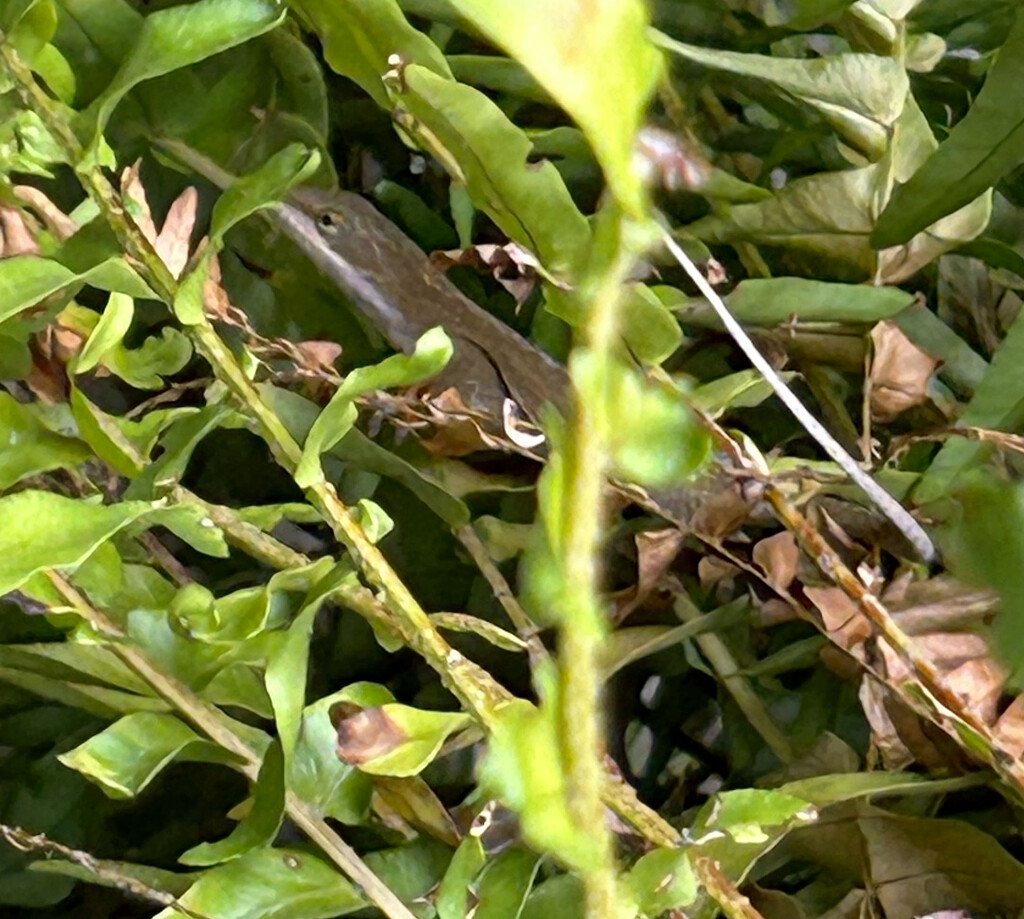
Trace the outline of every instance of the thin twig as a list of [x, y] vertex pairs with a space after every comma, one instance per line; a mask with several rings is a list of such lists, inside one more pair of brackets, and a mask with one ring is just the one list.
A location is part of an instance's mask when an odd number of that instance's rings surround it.
[[710, 304], [730, 334], [753, 365], [764, 377], [778, 397], [820, 446], [864, 492], [887, 518], [898, 528], [924, 561], [931, 563], [938, 559], [938, 554], [931, 539], [922, 527], [901, 504], [864, 472], [857, 463], [807, 409], [774, 370], [729, 311], [725, 303], [667, 230], [662, 235], [664, 244]]
[[166, 908], [170, 908], [192, 919], [210, 919], [207, 914], [196, 911], [184, 905], [171, 893], [153, 887], [115, 867], [116, 863], [96, 857], [87, 852], [75, 849], [51, 839], [44, 834], [33, 834], [17, 826], [0, 824], [0, 835], [8, 844], [22, 852], [40, 852], [50, 856], [56, 855], [78, 866], [103, 883]]

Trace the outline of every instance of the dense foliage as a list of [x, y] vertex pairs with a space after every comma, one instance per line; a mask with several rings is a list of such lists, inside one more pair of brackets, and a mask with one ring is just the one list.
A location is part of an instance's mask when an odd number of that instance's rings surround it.
[[[1013, 917], [1023, 911], [1024, 633], [1024, 493], [1018, 483], [1024, 398], [1024, 183], [1024, 9], [1006, 0], [0, 0], [0, 907], [5, 915], [312, 919], [352, 914], [449, 919], [642, 916], [914, 919], [944, 909]], [[788, 409], [727, 328], [715, 290], [791, 393], [919, 522], [885, 508]], [[331, 274], [329, 253], [363, 262], [357, 277]], [[385, 218], [334, 191], [361, 193]]]

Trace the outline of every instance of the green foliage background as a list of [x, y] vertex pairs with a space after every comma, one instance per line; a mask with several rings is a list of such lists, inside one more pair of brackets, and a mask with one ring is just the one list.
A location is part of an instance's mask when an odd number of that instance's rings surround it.
[[[739, 889], [766, 919], [878, 914], [903, 919], [954, 907], [1008, 917], [1024, 909], [1020, 835], [1021, 749], [1013, 731], [1024, 649], [1019, 441], [1022, 360], [1024, 16], [1015, 0], [270, 0], [0, 0], [0, 815], [0, 909], [13, 916], [468, 917], [747, 915]], [[470, 297], [569, 367], [574, 410], [542, 419], [552, 451], [543, 469], [504, 454], [469, 463], [427, 451], [375, 394], [417, 386], [451, 359], [452, 341], [433, 329], [410, 355], [392, 355], [384, 340], [264, 217], [297, 186], [326, 190], [339, 184], [365, 194], [427, 252], [514, 241], [540, 264], [538, 285], [521, 304], [489, 276], [460, 267], [450, 274]], [[658, 240], [666, 226], [692, 259], [728, 277], [726, 302], [848, 449], [876, 438], [879, 479], [939, 531], [949, 572], [927, 570], [878, 522], [737, 353]], [[782, 583], [765, 548], [780, 522], [709, 474], [709, 419], [717, 419], [770, 481], [840, 545], [840, 555], [905, 615], [880, 613], [855, 649], [835, 622], [834, 570], [809, 548]], [[863, 431], [863, 371], [871, 328], [893, 329], [935, 361], [912, 408]], [[620, 499], [601, 516], [603, 478], [660, 489], [685, 483], [691, 514], [660, 569], [655, 548], [665, 521]], [[156, 255], [139, 226], [174, 226], [185, 189], [197, 188], [198, 227], [175, 275]], [[211, 314], [207, 280], [214, 271], [244, 322]], [[968, 657], [1000, 675], [994, 685], [951, 681]], [[335, 343], [326, 364], [304, 363], [281, 344]], [[917, 645], [908, 612], [928, 606], [945, 615]], [[116, 181], [137, 160], [150, 213]], [[339, 711], [359, 740], [345, 762], [337, 753]], [[944, 659], [953, 632], [975, 651]], [[487, 833], [467, 830], [481, 810], [495, 819]], [[719, 438], [714, 464], [739, 472]], [[607, 772], [606, 745], [625, 776]]]

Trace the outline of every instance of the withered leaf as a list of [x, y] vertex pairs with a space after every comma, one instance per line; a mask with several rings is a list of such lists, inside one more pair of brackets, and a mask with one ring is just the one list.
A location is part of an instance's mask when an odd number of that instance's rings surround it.
[[871, 413], [873, 418], [880, 421], [891, 420], [904, 411], [927, 400], [929, 379], [938, 367], [940, 362], [912, 342], [894, 322], [885, 321], [876, 325], [871, 332], [874, 354], [870, 372], [871, 388]]
[[358, 709], [348, 703], [339, 703], [331, 708], [331, 719], [337, 731], [336, 750], [339, 759], [349, 765], [358, 766], [390, 753], [407, 739], [406, 734], [379, 708]]

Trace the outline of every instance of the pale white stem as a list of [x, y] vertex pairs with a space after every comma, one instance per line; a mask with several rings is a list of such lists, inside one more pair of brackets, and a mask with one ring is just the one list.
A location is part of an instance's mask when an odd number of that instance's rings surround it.
[[914, 547], [924, 561], [931, 563], [937, 560], [938, 554], [930, 537], [906, 509], [866, 473], [798, 399], [759, 351], [745, 331], [729, 311], [726, 305], [707, 280], [669, 233], [665, 231], [662, 236], [665, 245], [711, 305], [729, 333], [756, 369], [760, 372], [779, 398], [827, 454], [838, 464], [877, 507], [903, 534]]

